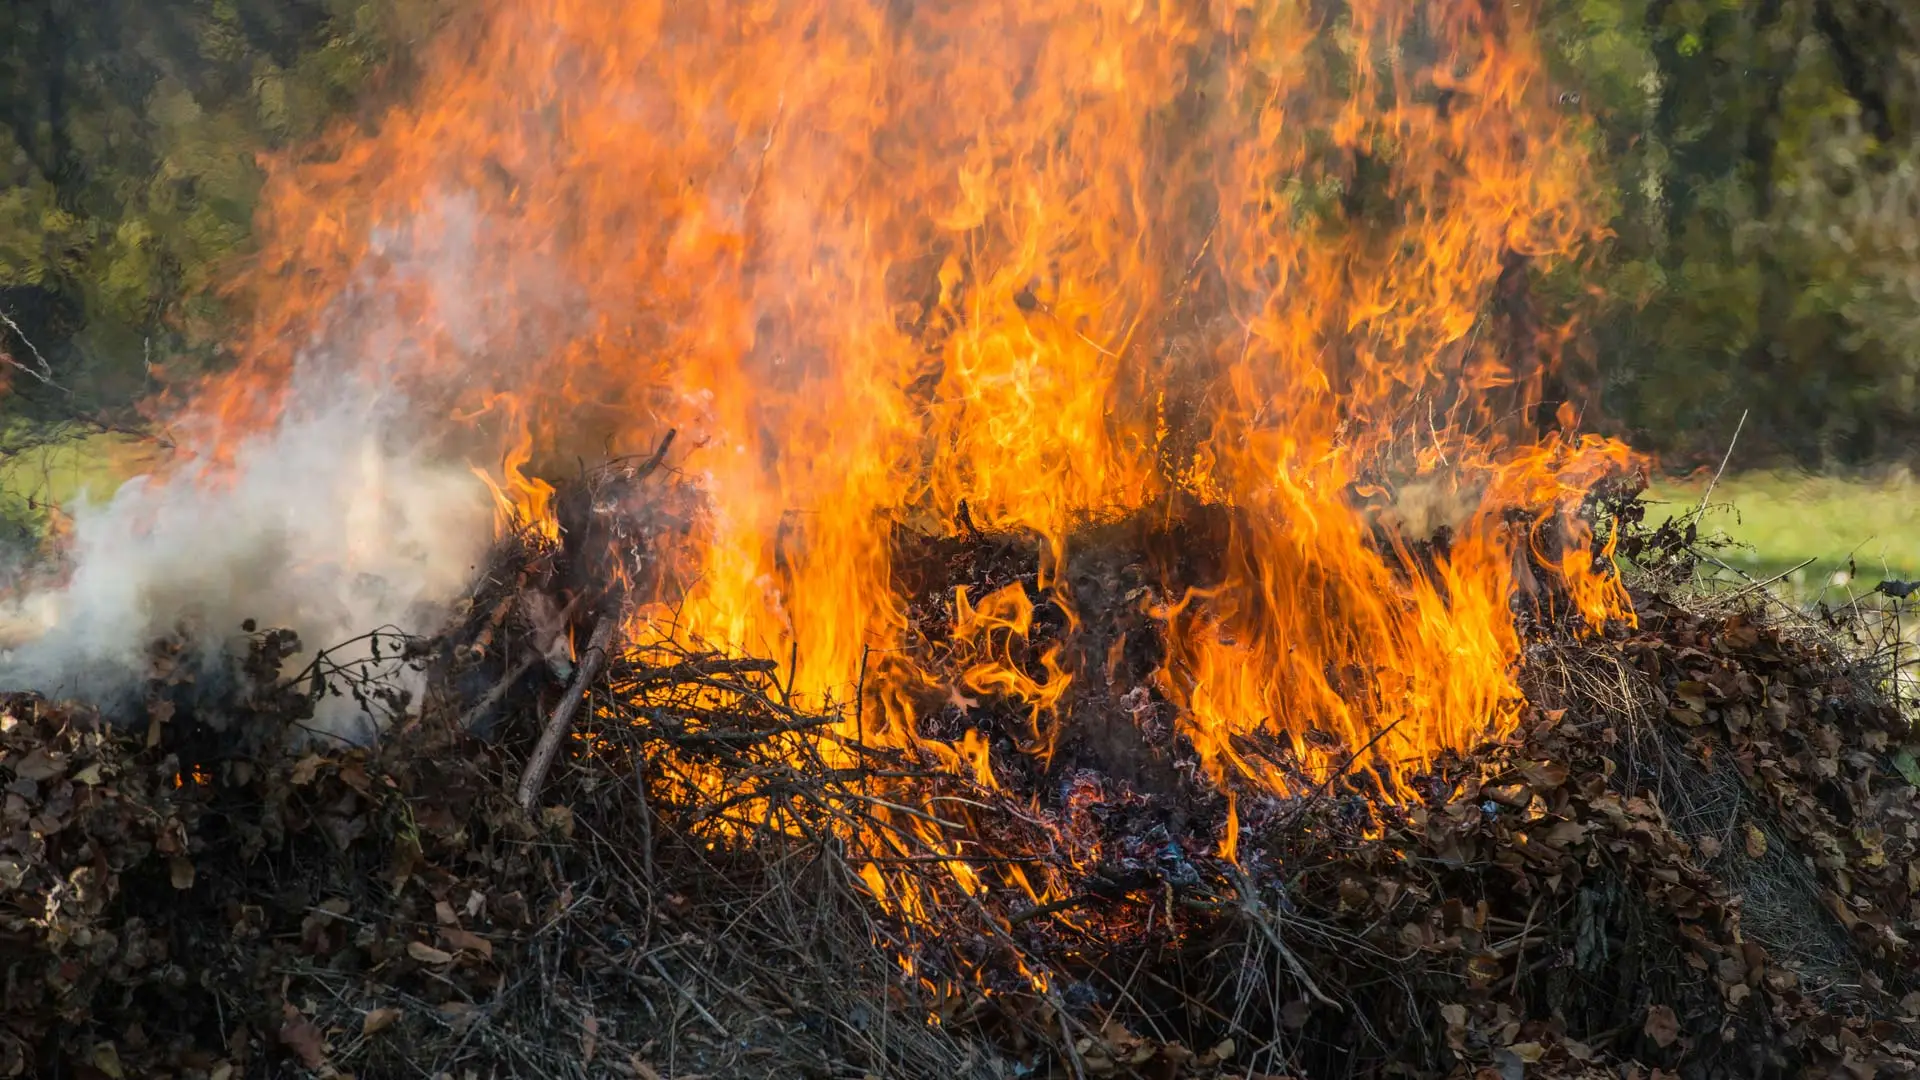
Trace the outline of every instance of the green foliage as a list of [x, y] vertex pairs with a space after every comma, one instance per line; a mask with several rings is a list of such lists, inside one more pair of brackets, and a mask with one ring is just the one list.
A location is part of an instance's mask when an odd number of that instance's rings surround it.
[[1868, 0], [1551, 0], [1547, 25], [1568, 79], [1579, 86], [1604, 141], [1619, 205], [1614, 241], [1596, 271], [1616, 305], [1601, 325], [1607, 410], [1633, 427], [1639, 442], [1684, 456], [1718, 452], [1745, 412], [1744, 449], [1824, 465], [1913, 455], [1920, 408], [1920, 145], [1912, 125], [1920, 95], [1920, 15]]
[[[1744, 412], [1743, 448], [1823, 464], [1914, 455], [1920, 423], [1920, 142], [1912, 125], [1920, 99], [1920, 8], [1881, 0], [1541, 0], [1547, 44], [1575, 104], [1592, 118], [1614, 237], [1589, 265], [1536, 283], [1560, 303], [1597, 284], [1613, 303], [1593, 324], [1604, 411], [1632, 428], [1636, 441], [1679, 458], [1719, 452]], [[146, 389], [145, 359], [180, 366], [210, 360], [231, 319], [219, 287], [234, 257], [245, 252], [260, 179], [255, 155], [313, 133], [365, 95], [375, 73], [404, 67], [408, 46], [427, 34], [451, 0], [20, 0], [0, 6], [0, 305], [46, 346], [75, 402], [112, 405]], [[1281, 194], [1306, 221], [1353, 212], [1351, 192], [1307, 178]]]
[[246, 247], [261, 177], [255, 158], [261, 151], [310, 135], [352, 103], [402, 42], [419, 35], [433, 15], [433, 0], [20, 0], [0, 7], [0, 303], [48, 353], [68, 391], [65, 408], [122, 403], [142, 392], [147, 361], [201, 362], [209, 357], [229, 315], [218, 293], [222, 271]]

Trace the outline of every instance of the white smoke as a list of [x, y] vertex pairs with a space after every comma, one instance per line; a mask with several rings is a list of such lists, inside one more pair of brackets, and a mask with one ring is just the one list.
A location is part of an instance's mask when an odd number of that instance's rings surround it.
[[[110, 500], [71, 507], [70, 575], [59, 588], [28, 594], [0, 616], [0, 629], [27, 640], [0, 654], [0, 688], [29, 689], [125, 712], [148, 674], [153, 641], [184, 628], [208, 665], [216, 664], [246, 623], [295, 631], [306, 649], [287, 674], [315, 652], [386, 626], [414, 635], [438, 629], [490, 540], [492, 506], [486, 488], [449, 444], [444, 401], [411, 403], [395, 387], [398, 373], [415, 361], [419, 327], [394, 310], [395, 284], [425, 285], [434, 327], [484, 355], [499, 328], [471, 256], [479, 217], [470, 199], [451, 198], [406, 228], [373, 237], [381, 271], [341, 300], [352, 312], [338, 338], [302, 351], [287, 389], [286, 408], [274, 426], [222, 448], [233, 465], [190, 466], [128, 482]], [[351, 698], [328, 698], [314, 724], [338, 734], [363, 735], [367, 722]], [[191, 416], [211, 441], [223, 437], [215, 424]]]
[[[388, 625], [415, 634], [436, 629], [445, 603], [459, 593], [490, 534], [485, 490], [465, 467], [432, 463], [395, 442], [376, 403], [344, 401], [292, 416], [238, 448], [236, 469], [213, 476], [192, 472], [131, 480], [107, 503], [75, 508], [71, 579], [57, 591], [27, 598], [27, 613], [45, 625], [39, 636], [0, 661], [0, 683], [119, 708], [147, 673], [150, 644], [184, 624], [210, 659], [246, 622], [295, 630], [310, 652]], [[317, 717], [318, 725], [338, 732], [358, 725], [351, 700], [328, 699], [334, 714]]]

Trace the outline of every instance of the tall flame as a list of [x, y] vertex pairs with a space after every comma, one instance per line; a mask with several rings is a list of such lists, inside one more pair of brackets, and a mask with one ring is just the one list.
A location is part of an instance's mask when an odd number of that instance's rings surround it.
[[[1021, 592], [958, 597], [957, 677], [924, 669], [910, 654], [905, 603], [891, 584], [890, 539], [899, 526], [949, 530], [962, 503], [982, 529], [1026, 529], [1044, 539], [1043, 588], [1076, 611], [1060, 574], [1078, 525], [1188, 501], [1232, 510], [1221, 582], [1149, 602], [1168, 639], [1159, 685], [1213, 777], [1285, 790], [1293, 781], [1237, 748], [1236, 734], [1275, 734], [1309, 765], [1358, 750], [1392, 770], [1503, 731], [1517, 715], [1515, 600], [1528, 553], [1559, 568], [1590, 625], [1623, 613], [1618, 585], [1560, 514], [1628, 452], [1540, 417], [1545, 379], [1572, 328], [1565, 311], [1526, 295], [1528, 275], [1574, 256], [1600, 234], [1582, 123], [1555, 103], [1527, 5], [1489, 0], [985, 0], [488, 0], [428, 44], [411, 101], [270, 167], [258, 263], [244, 284], [256, 312], [236, 370], [203, 388], [187, 418], [216, 451], [274, 418], [301, 364], [393, 387], [443, 425], [451, 449], [493, 461], [502, 507], [543, 508], [547, 492], [521, 473], [582, 455], [644, 452], [672, 427], [710, 504], [697, 583], [670, 621], [634, 626], [781, 659], [798, 693], [844, 701], [859, 686], [858, 739], [931, 751], [959, 774], [993, 782], [978, 736], [940, 744], [921, 736], [911, 701], [928, 683], [1023, 700], [1034, 720], [1030, 753], [1046, 755], [1067, 682], [1094, 674], [1016, 665], [1007, 650], [1030, 631], [1031, 601]], [[1366, 492], [1423, 485], [1452, 516], [1455, 539], [1422, 575], [1401, 531], [1373, 529]]]

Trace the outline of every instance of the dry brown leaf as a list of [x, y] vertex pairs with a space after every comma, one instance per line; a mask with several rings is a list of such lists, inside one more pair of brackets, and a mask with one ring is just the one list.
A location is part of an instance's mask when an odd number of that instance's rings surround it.
[[396, 891], [402, 890], [415, 871], [424, 860], [422, 852], [417, 840], [410, 836], [403, 835], [395, 839], [393, 850], [389, 862], [389, 876]]
[[408, 944], [407, 949], [408, 955], [418, 962], [434, 965], [442, 965], [450, 963], [453, 959], [453, 955], [419, 941], [413, 941]]
[[318, 754], [308, 754], [295, 764], [292, 770], [290, 779], [295, 786], [304, 786], [312, 783], [323, 761]]
[[278, 1033], [279, 1041], [295, 1053], [309, 1069], [317, 1069], [326, 1061], [326, 1052], [324, 1034], [321, 1029], [289, 1003], [283, 1006], [283, 1023]]
[[1563, 848], [1578, 843], [1585, 838], [1588, 827], [1581, 823], [1573, 821], [1562, 821], [1553, 825], [1543, 836], [1543, 843], [1556, 848]]
[[1688, 709], [1697, 713], [1703, 713], [1707, 707], [1708, 683], [1692, 680], [1683, 680], [1676, 684], [1674, 691], [1675, 696]]
[[1679, 1024], [1674, 1009], [1663, 1004], [1650, 1007], [1643, 1028], [1643, 1033], [1662, 1049], [1669, 1047], [1679, 1038]]
[[402, 1016], [399, 1008], [381, 1007], [369, 1011], [363, 1019], [362, 1034], [368, 1036], [375, 1034], [392, 1026]]
[[444, 943], [456, 950], [462, 950], [476, 953], [487, 959], [492, 959], [493, 947], [488, 939], [476, 933], [453, 927], [442, 928], [440, 933]]
[[1525, 782], [1537, 792], [1552, 791], [1564, 785], [1569, 775], [1569, 767], [1564, 762], [1539, 761], [1529, 763], [1521, 768], [1520, 773]]
[[63, 774], [66, 768], [66, 761], [62, 756], [50, 754], [42, 747], [37, 747], [21, 759], [12, 764], [13, 771], [19, 778], [33, 781], [37, 783], [53, 779]]
[[1696, 727], [1702, 725], [1705, 721], [1704, 714], [1686, 708], [1670, 707], [1667, 711], [1669, 718], [1678, 723], [1688, 727]]

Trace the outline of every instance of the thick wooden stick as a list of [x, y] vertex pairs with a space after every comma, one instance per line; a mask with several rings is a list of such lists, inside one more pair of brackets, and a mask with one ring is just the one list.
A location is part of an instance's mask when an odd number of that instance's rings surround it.
[[590, 687], [604, 666], [618, 619], [614, 613], [601, 614], [595, 623], [586, 649], [565, 695], [554, 711], [528, 762], [518, 788], [518, 801], [523, 808], [531, 810], [569, 732], [573, 721]]

